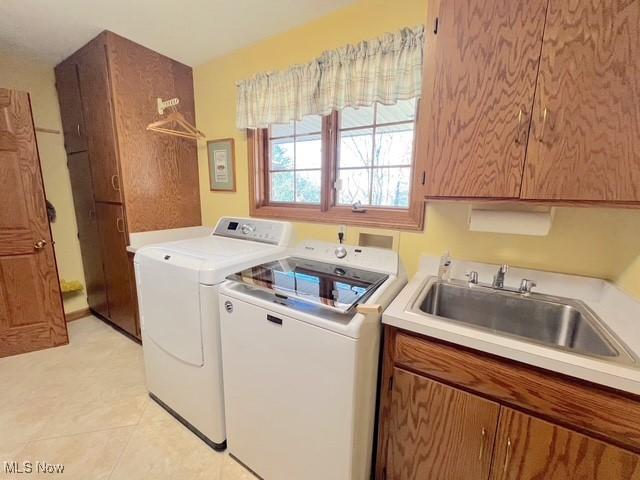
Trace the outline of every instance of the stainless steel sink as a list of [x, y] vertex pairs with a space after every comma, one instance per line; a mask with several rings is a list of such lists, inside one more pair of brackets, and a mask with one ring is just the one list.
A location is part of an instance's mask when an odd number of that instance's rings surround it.
[[499, 334], [510, 336], [583, 355], [628, 364], [635, 364], [636, 360], [624, 345], [585, 304], [577, 300], [534, 293], [525, 295], [518, 293], [454, 281], [446, 282], [433, 281], [427, 284], [415, 302], [412, 311], [416, 313], [433, 315]]

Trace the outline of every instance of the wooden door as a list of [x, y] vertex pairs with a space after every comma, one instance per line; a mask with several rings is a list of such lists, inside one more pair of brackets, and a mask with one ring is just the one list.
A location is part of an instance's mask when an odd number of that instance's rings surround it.
[[121, 199], [115, 132], [112, 113], [111, 94], [106, 54], [103, 42], [95, 41], [86, 46], [79, 58], [78, 68], [83, 110], [89, 149], [94, 191], [96, 201], [114, 202], [119, 203]]
[[58, 94], [59, 104], [64, 136], [64, 142], [67, 153], [73, 153], [87, 150], [87, 142], [82, 109], [82, 105], [78, 75], [77, 65], [74, 57], [71, 58], [55, 67], [56, 86]]
[[478, 480], [487, 479], [489, 475], [494, 441], [500, 406], [495, 403], [411, 373], [394, 368], [389, 427], [390, 431], [386, 472], [386, 480]]
[[640, 110], [638, 103], [640, 96], [640, 1], [602, 1], [578, 2], [571, 0], [550, 0], [548, 10], [536, 97], [531, 138], [529, 142], [522, 197], [529, 199], [549, 199], [595, 201], [640, 201]]
[[91, 309], [104, 316], [109, 317], [105, 279], [103, 267], [103, 263], [93, 190], [88, 152], [80, 152], [68, 156], [68, 166], [73, 194], [77, 226], [86, 284], [87, 301]]
[[0, 88], [0, 357], [51, 347], [67, 343], [67, 332], [51, 235], [47, 217], [43, 184], [28, 94]]
[[495, 455], [492, 468], [492, 480], [636, 480], [640, 479], [640, 457], [633, 453], [508, 408], [503, 407], [500, 416], [499, 432], [496, 440]]
[[417, 165], [426, 165], [425, 195], [429, 197], [478, 197], [515, 198], [519, 196], [545, 17], [547, 0], [487, 0], [480, 3], [475, 0], [434, 0], [429, 2], [424, 55], [424, 74], [417, 147]]
[[133, 335], [137, 334], [129, 272], [130, 270], [126, 246], [124, 210], [121, 205], [96, 202], [96, 213], [98, 221], [104, 265], [104, 269], [107, 291], [109, 318], [112, 322], [127, 332]]

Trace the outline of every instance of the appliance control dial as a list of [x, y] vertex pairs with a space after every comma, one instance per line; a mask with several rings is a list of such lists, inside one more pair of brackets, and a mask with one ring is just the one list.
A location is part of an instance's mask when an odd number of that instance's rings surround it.
[[255, 231], [255, 227], [253, 225], [249, 224], [243, 224], [241, 227], [241, 232], [245, 235], [249, 235], [249, 234], [254, 232]]
[[334, 252], [336, 257], [340, 259], [341, 259], [347, 256], [347, 250], [344, 246], [340, 246], [336, 248]]
[[232, 302], [227, 300], [224, 304], [225, 309], [228, 313], [232, 313], [233, 311], [233, 306]]

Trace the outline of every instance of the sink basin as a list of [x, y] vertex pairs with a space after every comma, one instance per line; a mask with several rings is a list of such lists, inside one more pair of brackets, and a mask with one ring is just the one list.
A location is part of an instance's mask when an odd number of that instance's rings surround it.
[[433, 281], [427, 284], [415, 303], [412, 312], [433, 315], [469, 326], [525, 340], [587, 356], [634, 365], [635, 360], [622, 343], [585, 304], [577, 300], [534, 293], [528, 295], [480, 286], [469, 286], [465, 283], [456, 281], [446, 282]]

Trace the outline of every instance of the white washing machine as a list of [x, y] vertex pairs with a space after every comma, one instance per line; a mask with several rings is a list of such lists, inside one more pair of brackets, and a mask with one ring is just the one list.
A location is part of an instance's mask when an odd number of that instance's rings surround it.
[[[385, 308], [406, 283], [406, 275], [395, 252], [381, 249], [337, 245], [319, 242], [305, 242], [288, 252], [288, 257], [239, 271], [220, 287], [220, 310], [228, 444], [229, 453], [265, 480], [370, 480], [381, 325], [381, 315], [375, 305]], [[360, 305], [369, 306], [368, 313], [358, 313], [365, 310]]]
[[292, 239], [292, 228], [290, 223], [240, 218], [221, 218], [211, 235], [172, 242], [144, 246], [137, 251], [134, 260], [139, 304], [147, 387], [151, 397], [214, 449], [223, 450], [226, 446], [218, 299], [218, 285], [231, 273], [281, 256]]

